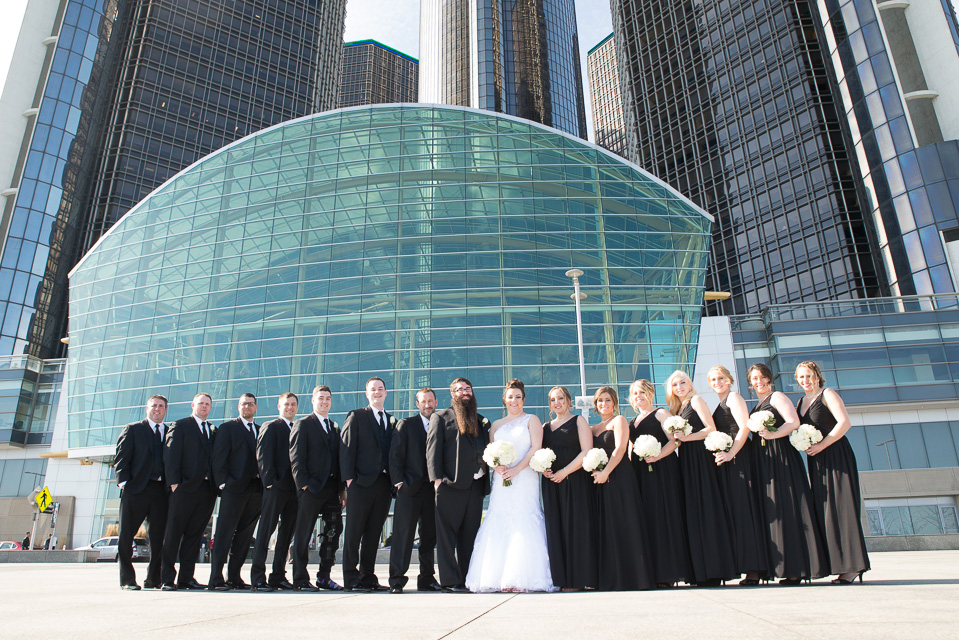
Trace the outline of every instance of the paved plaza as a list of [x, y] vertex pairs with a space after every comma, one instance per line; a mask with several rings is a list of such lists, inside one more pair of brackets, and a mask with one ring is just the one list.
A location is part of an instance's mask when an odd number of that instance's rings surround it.
[[[685, 587], [653, 592], [546, 594], [395, 594], [293, 593], [129, 592], [119, 589], [117, 567], [112, 564], [0, 564], [0, 638], [253, 638], [274, 640], [283, 638], [486, 639], [500, 640], [634, 638], [722, 638], [780, 640], [795, 638], [897, 638], [959, 638], [959, 551], [873, 553], [872, 568], [862, 585], [840, 587], [821, 580], [809, 586], [699, 589]], [[198, 565], [197, 577], [204, 582], [206, 565]], [[386, 566], [378, 566], [381, 583], [386, 581]], [[137, 565], [140, 580], [146, 565]]]

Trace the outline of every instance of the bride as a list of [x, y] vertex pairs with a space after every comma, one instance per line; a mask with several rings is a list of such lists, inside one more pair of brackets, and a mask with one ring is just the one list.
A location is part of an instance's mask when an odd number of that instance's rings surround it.
[[[509, 441], [515, 446], [518, 461], [510, 467], [497, 466], [492, 481], [493, 485], [488, 510], [477, 535], [466, 579], [466, 587], [472, 592], [510, 592], [553, 591], [547, 548], [544, 517], [540, 499], [540, 479], [538, 474], [527, 466], [532, 456], [542, 445], [543, 427], [539, 419], [523, 412], [525, 397], [524, 385], [520, 380], [512, 379], [506, 387], [502, 400], [509, 415], [494, 422], [491, 428], [491, 441]], [[504, 486], [504, 480], [512, 480], [512, 486]]]

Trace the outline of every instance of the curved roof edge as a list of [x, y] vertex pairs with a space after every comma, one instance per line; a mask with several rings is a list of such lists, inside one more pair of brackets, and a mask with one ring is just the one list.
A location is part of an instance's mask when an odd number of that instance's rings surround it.
[[716, 222], [714, 217], [666, 182], [650, 173], [638, 165], [599, 146], [594, 143], [540, 123], [511, 115], [477, 108], [431, 103], [381, 103], [373, 105], [360, 105], [335, 109], [311, 114], [282, 122], [249, 134], [214, 151], [182, 169], [145, 196], [105, 232], [69, 272], [67, 277], [72, 277], [105, 238], [110, 234], [129, 216], [137, 213], [140, 205], [169, 184], [191, 170], [196, 166], [211, 159], [252, 138], [295, 123], [333, 114], [353, 111], [404, 108], [437, 108], [471, 113], [510, 120], [537, 128], [569, 139], [601, 153], [635, 170], [666, 189], [711, 222]]

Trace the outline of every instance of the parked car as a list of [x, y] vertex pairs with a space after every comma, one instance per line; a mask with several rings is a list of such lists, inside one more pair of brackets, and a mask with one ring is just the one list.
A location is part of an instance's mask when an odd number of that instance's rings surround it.
[[[79, 550], [98, 550], [100, 554], [97, 561], [118, 561], [118, 536], [110, 536], [99, 539], [90, 545], [77, 548]], [[132, 552], [134, 561], [149, 561], [151, 557], [149, 543], [146, 538], [136, 537], [134, 541]]]
[[21, 550], [21, 543], [14, 541], [2, 541], [0, 544], [0, 551], [4, 551]]

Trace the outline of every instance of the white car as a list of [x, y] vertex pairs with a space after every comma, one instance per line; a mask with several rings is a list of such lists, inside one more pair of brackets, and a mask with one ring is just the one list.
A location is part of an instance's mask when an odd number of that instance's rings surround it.
[[[100, 554], [97, 561], [118, 561], [118, 536], [111, 536], [102, 538], [87, 546], [76, 548], [79, 550], [98, 550]], [[149, 543], [147, 539], [138, 537], [134, 539], [132, 552], [134, 561], [149, 561], [151, 557]]]

